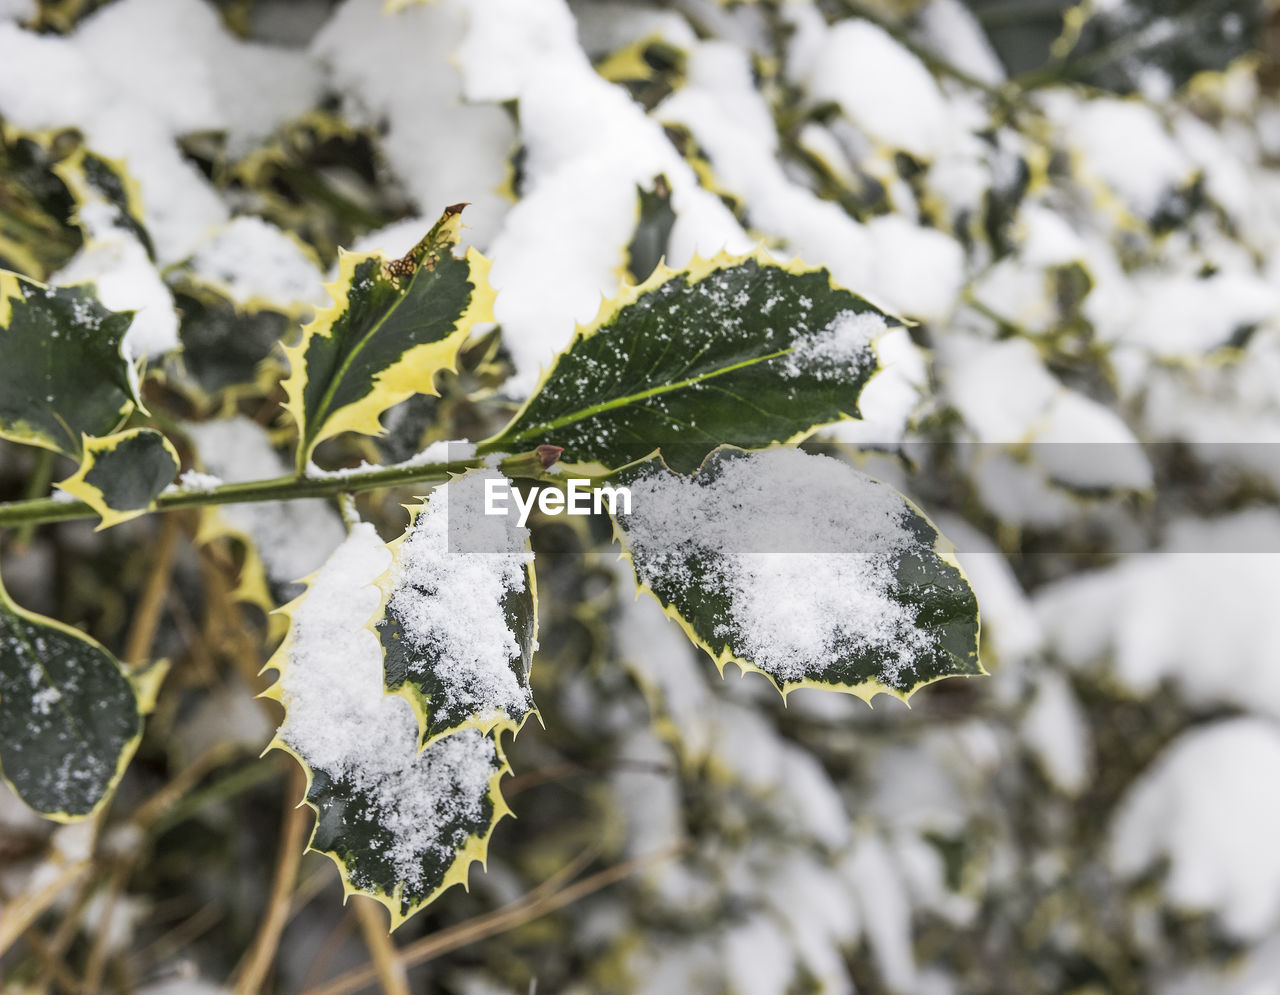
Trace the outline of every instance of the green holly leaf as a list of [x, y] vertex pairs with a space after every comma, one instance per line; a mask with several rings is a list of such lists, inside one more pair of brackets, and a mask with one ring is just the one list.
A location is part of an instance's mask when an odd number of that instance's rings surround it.
[[[500, 780], [511, 770], [498, 742], [472, 729], [441, 739], [406, 763], [403, 769], [371, 783], [359, 774], [308, 766], [303, 756], [289, 749], [308, 771], [306, 801], [318, 815], [308, 848], [331, 856], [342, 873], [345, 891], [373, 898], [389, 909], [392, 930], [455, 884], [467, 884], [471, 863], [485, 863], [489, 841], [498, 821], [511, 811], [500, 794]], [[398, 794], [417, 790], [430, 791], [428, 807], [415, 806], [412, 799]], [[420, 808], [423, 821], [407, 826], [400, 816], [404, 809]]]
[[65, 266], [83, 243], [82, 232], [66, 223], [76, 206], [73, 195], [55, 172], [55, 165], [64, 145], [70, 138], [69, 133], [26, 133], [0, 120], [0, 204], [4, 205], [0, 212], [0, 267], [25, 272], [43, 279]]
[[370, 896], [388, 907], [393, 928], [455, 884], [466, 883], [471, 863], [484, 860], [494, 827], [509, 811], [498, 788], [509, 767], [497, 738], [467, 727], [437, 738], [421, 750], [419, 723], [404, 698], [385, 694], [382, 648], [373, 628], [383, 609], [379, 580], [393, 564], [392, 553], [368, 524], [360, 524], [310, 581], [307, 592], [288, 607], [290, 630], [270, 664], [281, 676], [267, 693], [285, 707], [285, 720], [271, 745], [293, 754], [307, 773], [306, 801], [318, 814], [310, 848], [328, 854], [340, 868], [346, 891]]
[[182, 345], [180, 365], [187, 378], [198, 391], [210, 397], [226, 392], [232, 396], [253, 390], [268, 391], [282, 373], [280, 346], [290, 328], [295, 327], [293, 318], [283, 310], [268, 305], [239, 306], [218, 290], [191, 278], [173, 280], [174, 301], [180, 316], [179, 335]]
[[24, 802], [45, 817], [66, 823], [93, 814], [115, 788], [140, 738], [140, 718], [134, 687], [116, 659], [98, 643], [71, 627], [17, 607], [0, 584], [0, 761], [5, 779]]
[[378, 417], [389, 408], [415, 394], [437, 394], [434, 379], [441, 371], [454, 369], [458, 352], [474, 324], [492, 319], [493, 293], [487, 281], [489, 262], [471, 248], [461, 258], [452, 253], [459, 239], [461, 205], [454, 205], [406, 257], [389, 261], [376, 254], [341, 254], [338, 279], [327, 287], [334, 303], [304, 327], [301, 342], [286, 349], [291, 372], [285, 383], [289, 409], [299, 429], [298, 466], [304, 468], [318, 442], [344, 431], [375, 435], [384, 432]]
[[485, 482], [506, 480], [495, 470], [473, 470], [436, 488], [428, 502], [410, 508], [412, 520], [404, 535], [390, 544], [395, 561], [378, 583], [383, 593], [383, 611], [375, 626], [383, 648], [386, 689], [405, 697], [417, 715], [424, 747], [462, 728], [475, 728], [486, 734], [497, 728], [518, 731], [533, 709], [530, 675], [536, 639], [536, 594], [528, 529], [516, 525], [515, 516], [484, 517]]
[[114, 209], [113, 224], [132, 233], [144, 248], [150, 258], [155, 259], [154, 244], [142, 222], [143, 214], [141, 194], [137, 183], [129, 173], [123, 162], [106, 158], [82, 147], [53, 167], [53, 171], [66, 185], [76, 202], [76, 220], [83, 230], [87, 239], [95, 236], [91, 226], [82, 219], [81, 213], [88, 205], [104, 204]]
[[946, 541], [923, 514], [898, 493], [837, 460], [786, 448], [752, 453], [724, 447], [711, 455], [692, 478], [674, 473], [658, 459], [635, 465], [616, 476], [631, 489], [630, 511], [615, 514], [616, 533], [632, 563], [639, 586], [653, 594], [694, 643], [708, 652], [722, 673], [726, 662], [764, 675], [785, 695], [797, 687], [821, 687], [869, 699], [883, 692], [905, 700], [920, 686], [947, 676], [983, 674], [978, 655], [979, 618], [977, 602]]
[[176, 450], [162, 434], [154, 430], [138, 428], [99, 438], [84, 438], [82, 463], [75, 474], [57, 485], [61, 490], [87, 503], [101, 518], [99, 530], [129, 520], [153, 508], [155, 499], [176, 477], [181, 465]]
[[137, 373], [122, 343], [133, 318], [132, 312], [112, 312], [98, 302], [91, 286], [49, 287], [11, 272], [0, 270], [0, 437], [41, 447], [79, 458], [83, 436], [105, 436], [119, 426], [135, 405], [142, 407], [137, 390]]
[[751, 256], [697, 260], [679, 273], [661, 265], [641, 286], [624, 288], [555, 360], [528, 401], [502, 433], [483, 444], [487, 450], [523, 450], [542, 443], [564, 447], [566, 461], [617, 468], [660, 450], [670, 467], [690, 473], [716, 445], [763, 446], [802, 439], [819, 426], [859, 415], [858, 396], [878, 367], [871, 341], [897, 321], [853, 293], [833, 285], [828, 271], [778, 263], [760, 252]]

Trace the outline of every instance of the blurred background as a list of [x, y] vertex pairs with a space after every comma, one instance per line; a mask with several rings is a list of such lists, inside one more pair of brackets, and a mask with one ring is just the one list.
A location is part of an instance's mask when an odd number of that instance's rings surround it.
[[[326, 467], [405, 459], [436, 440], [482, 438], [505, 421], [548, 362], [625, 278], [763, 241], [912, 321], [878, 343], [884, 369], [862, 395], [863, 419], [820, 432], [811, 444], [903, 489], [953, 540], [982, 605], [985, 678], [942, 680], [905, 704], [799, 690], [785, 704], [765, 680], [717, 671], [619, 570], [606, 522], [535, 519], [542, 623], [533, 687], [543, 717], [513, 743], [506, 794], [517, 817], [498, 825], [487, 866], [386, 939], [384, 911], [343, 891], [329, 859], [297, 852], [311, 829], [297, 766], [281, 752], [259, 757], [281, 717], [259, 672], [284, 624], [271, 614], [345, 535], [337, 505], [312, 500], [152, 516], [97, 533], [86, 521], [0, 535], [5, 585], [22, 605], [83, 627], [127, 661], [170, 660], [140, 748], [109, 811], [93, 822], [55, 828], [0, 787], [0, 985], [5, 993], [114, 991], [172, 995], [249, 989], [276, 992], [1033, 993], [1280, 993], [1280, 644], [1271, 626], [1280, 589], [1280, 261], [1280, 21], [1275, 4], [1224, 0], [833, 0], [606, 2], [551, 0], [0, 0], [0, 265], [53, 284], [95, 280], [108, 307], [138, 310], [130, 344], [150, 361], [143, 394], [190, 467], [232, 482], [285, 473], [292, 430], [281, 414], [280, 348], [322, 303], [339, 247], [402, 254], [449, 203], [468, 201], [466, 238], [494, 261], [498, 325], [473, 339], [438, 398], [418, 397], [388, 412], [384, 438], [329, 440], [316, 457]], [[0, 500], [43, 495], [74, 468], [52, 455], [0, 442]], [[405, 491], [362, 496], [358, 510], [388, 539], [403, 530]], [[278, 951], [258, 939], [283, 920]]]

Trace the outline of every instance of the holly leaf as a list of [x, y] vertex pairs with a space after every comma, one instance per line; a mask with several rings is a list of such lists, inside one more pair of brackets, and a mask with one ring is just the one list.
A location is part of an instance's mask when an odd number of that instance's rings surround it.
[[65, 223], [76, 207], [73, 195], [55, 172], [55, 164], [68, 135], [54, 132], [28, 133], [15, 128], [10, 123], [0, 121], [0, 202], [5, 206], [0, 212], [0, 267], [24, 272], [42, 279], [59, 270], [72, 258], [83, 242], [81, 231]]
[[[489, 842], [497, 822], [511, 811], [500, 794], [500, 779], [511, 771], [497, 741], [471, 729], [437, 741], [405, 764], [403, 769], [371, 783], [356, 774], [309, 767], [306, 801], [318, 814], [308, 848], [333, 858], [343, 876], [345, 893], [360, 893], [381, 902], [390, 912], [392, 930], [455, 884], [467, 884], [471, 863], [485, 864]], [[423, 821], [410, 825], [403, 821], [404, 810], [420, 812]], [[429, 790], [426, 806], [415, 801], [410, 792]]]
[[59, 822], [71, 822], [95, 813], [113, 791], [137, 745], [141, 727], [135, 689], [116, 659], [95, 641], [71, 627], [17, 607], [0, 584], [0, 761], [5, 779], [26, 804], [44, 816]]
[[86, 221], [82, 214], [89, 205], [104, 204], [113, 209], [112, 225], [128, 231], [136, 237], [151, 259], [155, 258], [154, 244], [142, 222], [143, 214], [141, 193], [137, 182], [128, 172], [124, 162], [103, 157], [81, 146], [53, 167], [53, 171], [66, 185], [76, 202], [75, 220], [88, 240], [94, 237], [94, 226]]
[[11, 272], [0, 270], [0, 437], [41, 447], [79, 458], [83, 436], [105, 436], [119, 426], [135, 405], [143, 407], [137, 391], [137, 372], [122, 343], [132, 320], [133, 312], [114, 312], [100, 305], [91, 286], [49, 287]]
[[488, 283], [489, 262], [472, 248], [460, 257], [452, 253], [459, 240], [461, 204], [449, 208], [422, 241], [403, 258], [389, 261], [376, 254], [340, 254], [338, 279], [327, 287], [334, 302], [304, 328], [300, 343], [286, 349], [291, 372], [284, 384], [289, 397], [286, 406], [299, 428], [298, 466], [303, 469], [318, 443], [345, 430], [374, 435], [384, 432], [378, 417], [389, 408], [415, 394], [436, 394], [434, 379], [442, 370], [454, 370], [458, 351], [475, 323], [492, 320], [493, 293]]
[[295, 322], [290, 315], [270, 306], [239, 306], [216, 289], [189, 278], [174, 280], [172, 286], [176, 308], [180, 316], [179, 335], [182, 345], [180, 360], [182, 370], [193, 387], [209, 398], [226, 392], [231, 396], [257, 389], [267, 392], [281, 375], [280, 344]]
[[566, 461], [615, 469], [661, 449], [669, 466], [690, 473], [713, 448], [724, 443], [750, 448], [800, 440], [822, 425], [859, 416], [858, 396], [878, 367], [871, 341], [897, 321], [851, 292], [833, 285], [828, 271], [775, 262], [762, 251], [750, 256], [697, 260], [680, 272], [660, 265], [642, 285], [625, 287], [556, 359], [529, 400], [500, 434], [482, 444], [488, 450], [523, 450], [542, 443], [564, 447]]
[[57, 485], [63, 491], [87, 503], [101, 518], [99, 530], [130, 520], [153, 508], [155, 499], [175, 478], [181, 466], [177, 452], [167, 438], [155, 430], [138, 428], [99, 438], [84, 438], [82, 462], [77, 472]]
[[342, 873], [345, 890], [370, 896], [388, 907], [393, 929], [454, 884], [466, 883], [471, 863], [485, 860], [494, 826], [510, 811], [500, 795], [499, 782], [510, 769], [496, 736], [486, 736], [477, 728], [464, 728], [437, 738], [421, 750], [419, 724], [407, 701], [384, 692], [382, 647], [374, 626], [381, 615], [383, 595], [377, 583], [393, 564], [393, 555], [369, 524], [359, 524], [310, 581], [307, 592], [284, 609], [290, 617], [289, 633], [269, 664], [281, 674], [267, 694], [282, 703], [286, 717], [271, 745], [294, 755], [307, 773], [306, 801], [318, 815], [309, 847], [332, 857]]
[[616, 535], [632, 563], [638, 585], [653, 594], [694, 643], [709, 653], [722, 673], [726, 662], [765, 675], [784, 695], [798, 687], [817, 687], [849, 693], [867, 700], [883, 692], [906, 700], [917, 688], [947, 676], [983, 674], [978, 655], [978, 604], [947, 542], [922, 513], [898, 493], [837, 460], [785, 448], [752, 453], [725, 447], [712, 454], [692, 478], [675, 473], [657, 459], [628, 468], [616, 477], [630, 488], [630, 506], [614, 515]]
[[495, 470], [473, 470], [436, 488], [428, 502], [410, 508], [413, 521], [404, 535], [390, 544], [395, 561], [378, 583], [383, 593], [383, 612], [376, 625], [383, 651], [386, 688], [408, 700], [417, 716], [424, 747], [462, 728], [475, 728], [486, 734], [497, 728], [517, 731], [533, 710], [530, 674], [536, 639], [536, 594], [528, 529], [518, 526], [514, 516], [484, 517], [485, 482], [506, 480]]

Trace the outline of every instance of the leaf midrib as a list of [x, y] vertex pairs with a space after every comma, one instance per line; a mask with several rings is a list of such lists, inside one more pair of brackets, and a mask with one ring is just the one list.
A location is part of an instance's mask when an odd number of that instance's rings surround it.
[[605, 401], [566, 414], [547, 422], [540, 422], [508, 438], [499, 437], [499, 441], [514, 443], [590, 418], [602, 413], [685, 388], [732, 372], [787, 355], [792, 352], [792, 347], [757, 357], [753, 357], [736, 363], [674, 382]]
[[[348, 372], [354, 360], [364, 347], [371, 340], [411, 294], [424, 269], [420, 267], [415, 273], [409, 285], [386, 311], [359, 339], [348, 353], [339, 367], [330, 378], [329, 383], [317, 406], [317, 415], [324, 414], [332, 403], [336, 389]], [[327, 418], [320, 417], [315, 425], [308, 425], [308, 444], [314, 439]], [[350, 288], [348, 288], [347, 299], [347, 307], [350, 311]], [[330, 334], [333, 326], [331, 322]]]

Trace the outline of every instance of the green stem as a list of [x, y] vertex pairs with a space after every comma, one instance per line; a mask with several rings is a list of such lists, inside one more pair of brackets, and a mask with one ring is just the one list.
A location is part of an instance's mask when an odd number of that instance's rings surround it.
[[[36, 456], [36, 461], [26, 492], [27, 500], [35, 500], [48, 492], [52, 481], [54, 458], [54, 452], [44, 449], [38, 449]], [[26, 523], [18, 532], [14, 543], [20, 548], [29, 543], [35, 528], [34, 523]]]
[[[450, 476], [483, 465], [483, 457], [478, 456], [470, 459], [441, 463], [414, 465], [399, 464], [324, 476], [291, 475], [241, 483], [225, 483], [206, 491], [170, 491], [157, 497], [153, 510], [159, 512], [236, 503], [332, 497], [344, 492], [355, 492], [416, 483], [440, 483]], [[96, 517], [96, 513], [85, 502], [41, 499], [0, 503], [0, 527], [39, 524]], [[513, 463], [522, 457], [514, 457], [502, 464]], [[522, 469], [529, 463], [527, 459], [517, 466]]]

